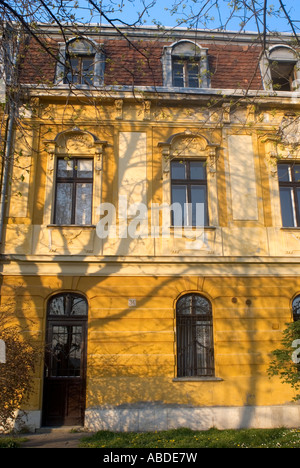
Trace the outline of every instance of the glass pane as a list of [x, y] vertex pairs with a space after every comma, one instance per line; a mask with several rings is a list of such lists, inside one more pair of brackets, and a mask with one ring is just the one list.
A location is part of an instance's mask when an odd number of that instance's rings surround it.
[[83, 225], [91, 224], [92, 220], [92, 183], [76, 183], [76, 196], [75, 219], [75, 224]]
[[84, 297], [74, 297], [73, 296], [72, 301], [71, 315], [87, 315], [87, 303]]
[[52, 329], [51, 356], [51, 376], [59, 377], [80, 376], [81, 349], [82, 337], [82, 326], [62, 326], [54, 325]]
[[187, 186], [184, 185], [172, 186], [172, 209], [173, 207], [172, 216], [172, 222], [174, 226], [182, 226], [186, 225], [186, 221], [187, 217], [185, 213], [185, 206], [184, 206], [187, 202]]
[[292, 305], [293, 311], [294, 320], [299, 320], [300, 316], [300, 296], [297, 296], [294, 300]]
[[297, 208], [296, 206], [297, 213], [296, 222], [296, 226], [300, 227], [300, 188], [296, 190], [297, 202]]
[[211, 309], [209, 301], [203, 297], [196, 294], [189, 294], [191, 295], [186, 295], [180, 298], [177, 303], [177, 313], [180, 315], [189, 315], [193, 314], [198, 315], [204, 315], [211, 316]]
[[300, 182], [300, 165], [298, 164], [297, 163], [294, 167], [294, 178], [296, 182]]
[[293, 196], [292, 189], [287, 187], [281, 187], [280, 190], [281, 209], [282, 215], [282, 222], [284, 227], [295, 227], [294, 212]]
[[288, 164], [279, 164], [278, 167], [278, 176], [279, 182], [284, 181], [291, 181], [291, 177], [290, 170], [291, 166]]
[[211, 309], [209, 301], [203, 297], [196, 295], [194, 295], [194, 313], [197, 315], [205, 315], [210, 316], [211, 314]]
[[92, 57], [88, 58], [83, 58], [82, 61], [82, 80], [83, 84], [93, 84], [94, 66], [94, 58]]
[[87, 159], [88, 160], [83, 159], [79, 159], [77, 162], [77, 167], [76, 165], [77, 173], [77, 177], [80, 178], [92, 178], [93, 176], [93, 160]]
[[203, 161], [197, 161], [195, 162], [190, 162], [190, 179], [195, 180], [206, 180], [206, 163]]
[[188, 85], [189, 87], [198, 88], [199, 86], [199, 64], [194, 62], [189, 62], [187, 63], [188, 81]]
[[173, 64], [173, 86], [178, 87], [184, 87], [184, 65], [182, 62], [178, 61], [174, 61]]
[[56, 200], [55, 223], [57, 224], [71, 224], [72, 202], [72, 184], [68, 183], [57, 183], [56, 196]]
[[51, 299], [49, 305], [49, 314], [52, 315], [61, 316], [65, 315], [65, 311], [64, 296], [56, 296]]
[[171, 178], [175, 180], [181, 179], [185, 179], [186, 177], [186, 162], [174, 161], [172, 162], [171, 163]]
[[73, 177], [73, 160], [59, 159], [57, 161], [57, 177], [62, 178], [69, 178]]
[[191, 315], [192, 313], [192, 295], [185, 295], [178, 300], [177, 305], [177, 314], [180, 315]]
[[67, 78], [70, 83], [74, 83], [74, 84], [78, 83], [79, 79], [79, 62], [78, 58], [73, 58], [69, 60], [70, 66], [68, 69]]
[[192, 226], [203, 226], [207, 225], [207, 211], [206, 190], [206, 186], [200, 186], [192, 185], [191, 188], [191, 193], [192, 215], [192, 221], [189, 217]]

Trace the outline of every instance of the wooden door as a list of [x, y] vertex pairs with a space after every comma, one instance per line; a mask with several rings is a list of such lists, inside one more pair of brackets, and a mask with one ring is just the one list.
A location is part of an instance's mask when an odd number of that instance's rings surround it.
[[86, 347], [87, 325], [87, 301], [81, 294], [58, 294], [50, 299], [48, 306], [45, 363], [43, 403], [43, 413], [42, 422], [44, 426], [79, 425], [84, 425], [84, 418], [86, 391]]

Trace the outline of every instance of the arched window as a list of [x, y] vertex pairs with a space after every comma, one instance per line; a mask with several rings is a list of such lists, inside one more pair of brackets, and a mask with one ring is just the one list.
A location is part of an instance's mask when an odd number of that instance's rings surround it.
[[278, 44], [271, 47], [262, 58], [261, 63], [261, 68], [264, 87], [266, 89], [277, 91], [293, 91], [298, 89], [300, 76], [299, 69], [299, 56], [297, 52], [289, 46], [282, 44]]
[[207, 49], [189, 40], [181, 40], [169, 46], [165, 46], [162, 59], [163, 67], [163, 76], [164, 86], [180, 88], [206, 88], [210, 86], [209, 79], [209, 71]]
[[296, 321], [300, 320], [300, 295], [299, 295], [294, 298], [292, 306], [293, 313], [293, 317], [294, 321]]
[[59, 58], [59, 62], [57, 63], [56, 78], [56, 84], [70, 84], [78, 86], [92, 86], [103, 85], [104, 79], [105, 56], [102, 49], [102, 44], [98, 44], [89, 39], [83, 38], [74, 38], [64, 43], [60, 43]]
[[198, 294], [186, 294], [179, 299], [176, 306], [176, 320], [177, 342], [177, 377], [203, 377], [214, 376], [214, 357], [213, 334], [212, 309], [211, 304], [207, 299]]
[[277, 46], [272, 48], [269, 52], [269, 64], [273, 90], [284, 91], [293, 91], [293, 82], [297, 79], [296, 71], [296, 67], [298, 59], [295, 51], [289, 47]]
[[87, 302], [84, 296], [76, 293], [63, 293], [54, 296], [49, 300], [48, 305], [48, 317], [50, 318], [55, 316], [57, 318], [58, 316], [67, 318], [68, 317], [77, 317], [81, 316], [86, 317], [87, 315]]
[[95, 50], [92, 44], [85, 40], [76, 40], [76, 39], [68, 43], [68, 47], [67, 51], [66, 62], [65, 83], [82, 84], [90, 85], [93, 84], [94, 74]]

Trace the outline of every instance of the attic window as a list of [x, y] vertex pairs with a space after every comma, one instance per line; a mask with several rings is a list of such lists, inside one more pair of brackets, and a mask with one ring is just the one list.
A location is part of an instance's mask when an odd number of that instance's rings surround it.
[[81, 84], [92, 85], [94, 77], [94, 55], [80, 55], [73, 57], [69, 57], [66, 64], [66, 72], [65, 83]]
[[272, 47], [268, 52], [267, 59], [267, 65], [264, 74], [265, 88], [274, 90], [275, 91], [293, 91], [297, 88], [297, 84], [300, 77], [299, 74], [299, 62], [297, 53], [291, 47], [280, 45]]
[[284, 62], [276, 61], [271, 61], [270, 64], [271, 78], [272, 82], [273, 90], [286, 91], [293, 91], [293, 84], [296, 78], [295, 68], [296, 62], [282, 61]]
[[182, 59], [179, 57], [175, 57], [177, 58], [173, 58], [172, 68], [173, 72], [173, 86], [178, 87], [187, 87], [198, 88], [200, 83], [199, 84], [200, 78], [199, 74], [200, 72], [199, 59], [193, 58], [186, 58]]
[[180, 88], [205, 88], [209, 87], [209, 75], [208, 66], [207, 49], [202, 47], [191, 41], [182, 40], [170, 46], [164, 48], [164, 53], [162, 58], [163, 64], [164, 86]]
[[105, 57], [102, 50], [101, 44], [97, 44], [87, 39], [76, 38], [64, 43], [60, 44], [60, 60], [57, 67], [56, 79], [56, 83], [61, 84], [68, 84], [93, 86], [102, 85], [104, 81], [104, 75]]

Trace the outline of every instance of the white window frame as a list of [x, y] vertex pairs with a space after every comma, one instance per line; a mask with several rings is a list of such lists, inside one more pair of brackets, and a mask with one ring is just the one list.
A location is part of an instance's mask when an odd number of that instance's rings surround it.
[[181, 40], [176, 42], [169, 46], [165, 46], [164, 49], [162, 58], [163, 78], [163, 85], [170, 88], [178, 89], [182, 89], [182, 87], [178, 88], [173, 85], [173, 58], [180, 56], [183, 60], [195, 57], [199, 57], [199, 69], [200, 73], [201, 81], [199, 88], [184, 88], [187, 89], [191, 89], [192, 90], [204, 88], [210, 88], [209, 70], [208, 61], [208, 57], [207, 53], [208, 49], [203, 47], [195, 42], [188, 40]]
[[[100, 86], [104, 84], [105, 55], [102, 50], [102, 44], [97, 44], [89, 38], [82, 37], [80, 38], [72, 38], [66, 43], [59, 43], [59, 60], [57, 63], [55, 81], [55, 85], [66, 85], [64, 81], [66, 74], [66, 65], [69, 50], [74, 56], [78, 55], [79, 56], [94, 55], [94, 61], [93, 86]], [[75, 87], [87, 87], [92, 86], [85, 84], [74, 84]]]
[[[278, 92], [279, 90], [273, 89], [271, 69], [271, 62], [286, 63], [295, 62], [295, 79], [293, 82], [292, 89], [289, 91], [292, 92], [298, 89], [300, 85], [300, 59], [299, 55], [292, 47], [282, 44], [278, 44], [271, 47], [266, 51], [261, 60], [260, 66], [264, 88], [266, 90]], [[288, 92], [286, 91], [280, 91], [283, 92]]]

